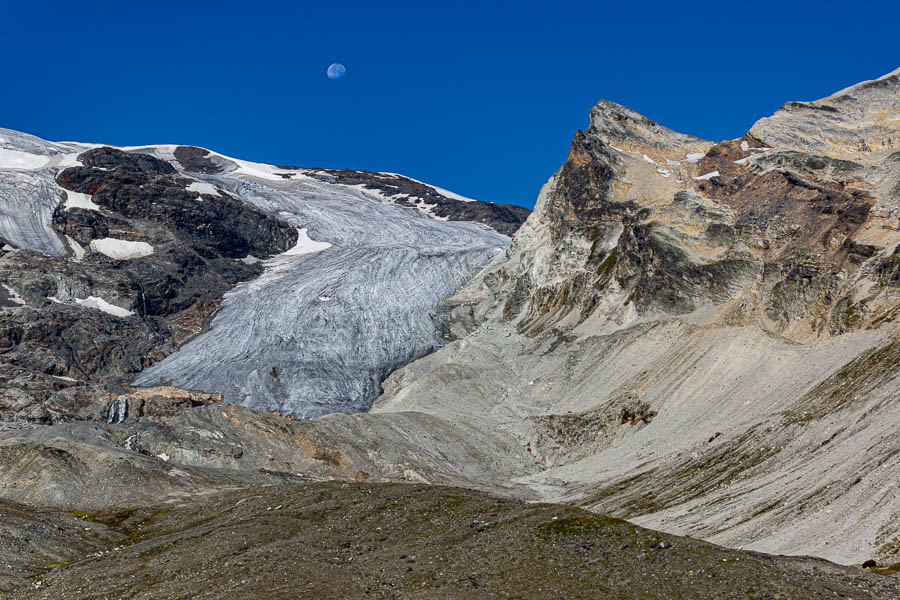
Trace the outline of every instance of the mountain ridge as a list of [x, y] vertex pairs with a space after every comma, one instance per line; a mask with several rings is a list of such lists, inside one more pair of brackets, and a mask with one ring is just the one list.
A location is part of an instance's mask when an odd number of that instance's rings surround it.
[[[117, 425], [89, 423], [21, 424], [0, 429], [2, 497], [39, 505], [50, 501], [45, 483], [78, 510], [113, 509], [120, 496], [99, 496], [90, 488], [95, 480], [116, 484], [120, 470], [146, 485], [144, 492], [176, 503], [186, 495], [307, 478], [375, 483], [404, 481], [423, 486], [459, 486], [519, 499], [576, 505], [672, 534], [687, 535], [745, 550], [817, 556], [843, 564], [899, 562], [898, 479], [898, 349], [900, 210], [899, 122], [867, 116], [899, 114], [900, 80], [896, 73], [851, 87], [807, 108], [790, 105], [740, 138], [715, 142], [681, 135], [615, 103], [601, 102], [591, 112], [591, 126], [575, 135], [567, 159], [541, 190], [535, 209], [507, 246], [473, 261], [444, 305], [448, 313], [441, 345], [388, 374], [368, 412], [300, 418], [228, 403], [204, 402], [168, 413], [173, 398], [156, 398], [166, 417], [130, 416]], [[206, 174], [202, 181], [276, 215], [291, 183], [268, 170], [269, 184]], [[217, 359], [211, 336], [169, 357], [188, 376]], [[310, 223], [307, 233], [317, 241], [328, 224]], [[240, 309], [225, 319], [246, 332]], [[252, 397], [267, 398], [262, 387]]]

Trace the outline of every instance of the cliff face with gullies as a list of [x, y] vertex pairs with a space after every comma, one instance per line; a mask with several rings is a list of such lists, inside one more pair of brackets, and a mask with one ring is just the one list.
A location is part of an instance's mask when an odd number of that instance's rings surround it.
[[[746, 550], [819, 556], [842, 564], [900, 563], [900, 292], [900, 70], [813, 102], [790, 102], [738, 139], [712, 142], [675, 132], [623, 106], [601, 100], [591, 111], [589, 128], [576, 134], [566, 161], [541, 190], [535, 209], [504, 251], [502, 236], [463, 224], [447, 245], [418, 259], [431, 281], [441, 281], [445, 262], [465, 253], [452, 282], [468, 281], [445, 302], [450, 321], [431, 328], [450, 342], [391, 373], [383, 382], [354, 380], [357, 365], [333, 355], [320, 368], [339, 364], [348, 389], [384, 388], [367, 412], [296, 419], [254, 409], [280, 407], [271, 397], [299, 401], [279, 378], [301, 381], [312, 366], [267, 336], [289, 319], [288, 298], [303, 309], [292, 344], [301, 349], [305, 322], [321, 344], [356, 316], [331, 310], [333, 293], [312, 285], [333, 267], [343, 274], [331, 287], [351, 290], [370, 275], [386, 284], [403, 275], [353, 257], [386, 250], [373, 232], [356, 235], [356, 205], [343, 205], [338, 223], [326, 218], [341, 199], [321, 195], [323, 181], [356, 195], [360, 177], [398, 202], [413, 194], [419, 183], [389, 174], [315, 171], [288, 182], [228, 176], [219, 157], [194, 148], [174, 153], [179, 165], [221, 194], [254, 207], [248, 221], [280, 233], [282, 219], [344, 249], [295, 262], [239, 263], [258, 270], [218, 276], [247, 281], [229, 294], [208, 330], [138, 376], [138, 383], [197, 388], [197, 396], [169, 387], [117, 391], [115, 424], [60, 419], [50, 425], [17, 422], [0, 426], [0, 498], [32, 505], [111, 511], [252, 486], [332, 478], [374, 486], [385, 481], [458, 486], [513, 498], [564, 503], [632, 521], [641, 526]], [[249, 374], [233, 367], [248, 347], [264, 369]], [[386, 324], [398, 313], [364, 303], [361, 326], [373, 315]], [[216, 395], [243, 386], [245, 406], [218, 402]], [[461, 215], [491, 213], [503, 223], [503, 209], [457, 205]], [[274, 255], [293, 242], [291, 231], [263, 251]], [[140, 409], [119, 418], [119, 406], [141, 400]], [[388, 233], [393, 240], [407, 224], [397, 221]], [[597, 524], [589, 519], [576, 528], [580, 536]], [[460, 201], [445, 195], [431, 210]], [[72, 222], [70, 238], [86, 227]]]

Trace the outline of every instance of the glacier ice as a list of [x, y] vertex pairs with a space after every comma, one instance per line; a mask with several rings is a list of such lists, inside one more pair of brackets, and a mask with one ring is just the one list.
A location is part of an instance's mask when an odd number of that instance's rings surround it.
[[[380, 392], [380, 383], [390, 372], [444, 344], [442, 332], [447, 313], [443, 300], [453, 294], [481, 264], [509, 244], [509, 238], [484, 225], [431, 217], [422, 206], [411, 208], [393, 204], [380, 192], [358, 184], [342, 184], [309, 170], [274, 167], [213, 154], [211, 160], [223, 167], [222, 175], [194, 174], [190, 189], [199, 193], [227, 193], [295, 226], [301, 234], [295, 247], [266, 262], [263, 275], [228, 292], [209, 328], [166, 359], [136, 376], [135, 386], [169, 383], [184, 388], [222, 393], [227, 401], [308, 418], [331, 412], [364, 411]], [[66, 192], [56, 184], [56, 175], [65, 167], [78, 164], [77, 155], [93, 145], [49, 142], [24, 134], [0, 128], [0, 147], [16, 158], [16, 165], [0, 169], [0, 236], [15, 247], [57, 257], [83, 258], [85, 249], [52, 230], [52, 215], [61, 202], [72, 208], [93, 208], [91, 199]], [[149, 244], [107, 238], [93, 241], [90, 249], [119, 258], [133, 258], [153, 251]], [[147, 146], [130, 149], [176, 163], [173, 146]], [[124, 317], [131, 313], [93, 297], [79, 303]], [[25, 154], [34, 156], [27, 171], [19, 159]], [[259, 260], [247, 255], [245, 263]]]
[[232, 174], [197, 177], [305, 231], [305, 236], [325, 249], [315, 254], [283, 255], [267, 261], [264, 275], [228, 292], [209, 330], [136, 378], [135, 385], [169, 384], [223, 394], [226, 400], [255, 408], [310, 418], [332, 412], [364, 411], [380, 392], [380, 383], [392, 370], [439, 347], [444, 342], [441, 332], [446, 313], [443, 303], [480, 265], [508, 244], [509, 238], [479, 224], [433, 220], [412, 209], [382, 203], [378, 194], [357, 186], [336, 185], [309, 177], [280, 182], [239, 179]]

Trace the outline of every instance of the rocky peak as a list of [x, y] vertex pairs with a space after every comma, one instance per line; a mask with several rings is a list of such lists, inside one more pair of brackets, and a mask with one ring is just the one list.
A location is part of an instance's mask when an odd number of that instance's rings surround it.
[[772, 116], [760, 120], [750, 129], [750, 134], [767, 145], [782, 150], [802, 151], [832, 158], [865, 162], [880, 161], [887, 154], [900, 150], [900, 68], [875, 80], [856, 84], [825, 98], [810, 102], [788, 102]]
[[814, 103], [789, 103], [772, 117], [760, 121], [742, 138], [713, 143], [672, 131], [629, 109], [604, 100], [592, 109], [589, 129], [576, 133], [567, 160], [542, 191], [534, 214], [514, 239], [509, 251], [457, 297], [458, 304], [481, 304], [482, 319], [492, 313], [516, 324], [520, 331], [534, 333], [548, 326], [571, 328], [590, 321], [594, 327], [617, 328], [646, 318], [689, 315], [709, 323], [755, 324], [798, 341], [836, 334], [879, 318], [888, 307], [884, 294], [894, 293], [883, 286], [898, 238], [897, 154], [891, 150], [900, 136], [897, 71], [878, 80], [860, 84]]

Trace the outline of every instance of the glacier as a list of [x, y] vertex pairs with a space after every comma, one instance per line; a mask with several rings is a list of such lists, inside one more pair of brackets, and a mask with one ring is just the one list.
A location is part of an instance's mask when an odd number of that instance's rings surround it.
[[[442, 346], [448, 310], [443, 302], [468, 280], [481, 265], [508, 245], [510, 238], [484, 224], [436, 217], [420, 206], [398, 206], [397, 197], [369, 185], [340, 183], [325, 170], [279, 167], [246, 161], [191, 147], [209, 154], [214, 173], [193, 171], [175, 157], [176, 145], [122, 147], [124, 151], [148, 154], [168, 162], [193, 181], [189, 190], [214, 195], [220, 190], [298, 229], [297, 246], [264, 262], [264, 274], [227, 292], [208, 328], [161, 361], [134, 375], [133, 386], [169, 385], [222, 394], [226, 401], [308, 419], [332, 412], [352, 413], [366, 410], [381, 390], [381, 381], [395, 369]], [[98, 210], [88, 195], [62, 189], [55, 179], [64, 168], [80, 165], [78, 154], [99, 145], [70, 142], [50, 142], [5, 128], [0, 133], [0, 236], [10, 247], [80, 261], [86, 251], [52, 228], [56, 208]], [[149, 245], [137, 253], [112, 252], [127, 242], [94, 239], [88, 250], [121, 259], [139, 259], [153, 250]], [[453, 202], [472, 203], [444, 190], [433, 188]], [[402, 175], [359, 172], [363, 176], [402, 178]], [[260, 260], [250, 255], [240, 259], [250, 265]]]
[[442, 346], [442, 332], [447, 313], [442, 301], [453, 294], [479, 266], [509, 244], [509, 238], [481, 224], [431, 219], [414, 210], [384, 203], [378, 192], [358, 186], [335, 185], [307, 175], [288, 181], [256, 180], [226, 175], [197, 176], [236, 197], [303, 230], [310, 240], [332, 244], [320, 252], [294, 255], [290, 251], [266, 262], [266, 272], [257, 279], [240, 285], [227, 294], [208, 331], [159, 363], [141, 373], [134, 383], [139, 386], [166, 384], [223, 394], [226, 400], [253, 408], [310, 418], [333, 412], [363, 412], [381, 391], [380, 382], [393, 370]]

